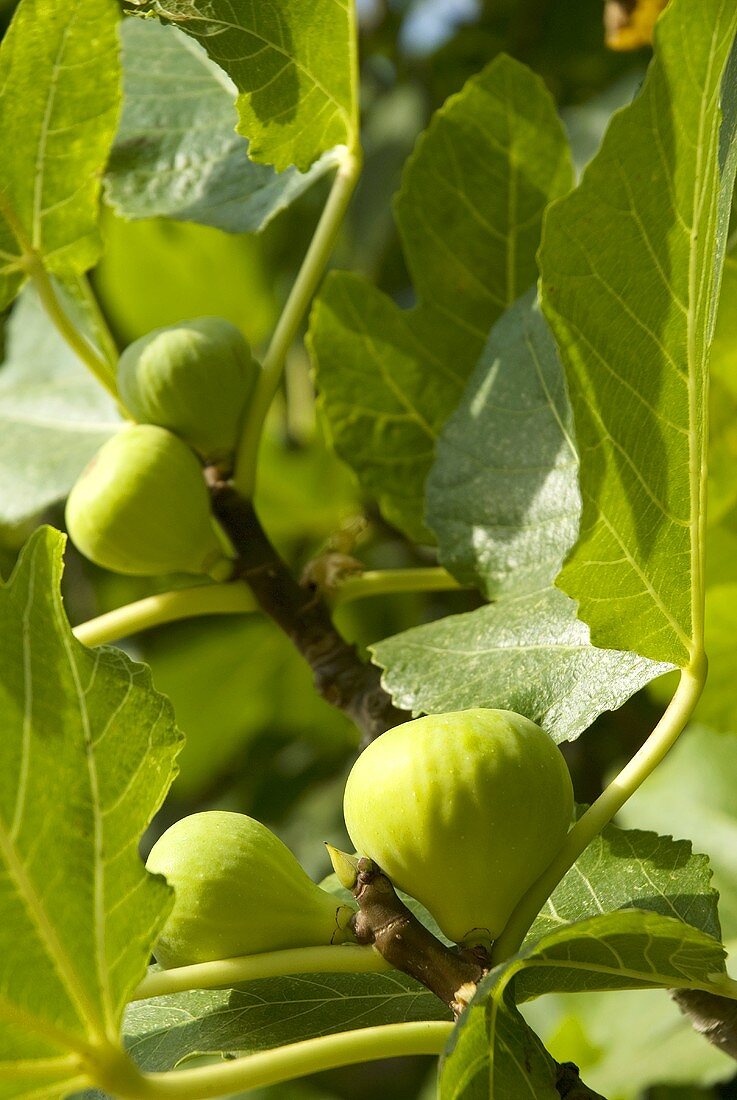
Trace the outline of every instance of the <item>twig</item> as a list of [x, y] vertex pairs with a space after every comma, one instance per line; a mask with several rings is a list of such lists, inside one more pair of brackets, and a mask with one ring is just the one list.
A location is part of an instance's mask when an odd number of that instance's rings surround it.
[[346, 713], [363, 733], [366, 741], [373, 740], [388, 729], [409, 719], [411, 715], [395, 707], [389, 694], [381, 685], [379, 668], [362, 661], [355, 647], [345, 641], [333, 623], [328, 605], [316, 588], [300, 586], [269, 540], [261, 525], [251, 502], [243, 498], [231, 483], [215, 482], [211, 485], [213, 511], [227, 533], [238, 556], [236, 575], [247, 582], [261, 608], [285, 633], [312, 668], [316, 689], [323, 698]]

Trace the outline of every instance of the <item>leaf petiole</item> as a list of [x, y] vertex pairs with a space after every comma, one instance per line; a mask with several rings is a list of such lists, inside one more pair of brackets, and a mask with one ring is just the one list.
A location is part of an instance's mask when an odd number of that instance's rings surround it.
[[150, 596], [115, 609], [72, 628], [75, 636], [85, 645], [90, 647], [104, 645], [165, 623], [191, 617], [215, 614], [227, 614], [248, 613], [257, 610], [256, 602], [247, 586], [243, 583], [199, 585]]
[[338, 946], [305, 947], [219, 960], [152, 972], [145, 977], [132, 995], [131, 1000], [139, 1000], [172, 994], [193, 989], [223, 988], [242, 982], [299, 974], [318, 973], [361, 973], [384, 972], [393, 969], [373, 947], [346, 944]]
[[330, 1069], [387, 1058], [411, 1055], [437, 1055], [442, 1052], [454, 1026], [450, 1022], [422, 1021], [369, 1027], [311, 1039], [251, 1055], [224, 1063], [163, 1073], [127, 1074], [118, 1082], [113, 1074], [105, 1086], [117, 1095], [142, 1100], [204, 1100], [262, 1087]]
[[328, 199], [301, 267], [281, 315], [264, 360], [262, 375], [243, 424], [236, 462], [234, 482], [241, 496], [251, 499], [255, 488], [258, 451], [263, 425], [273, 398], [277, 391], [288, 352], [296, 337], [303, 319], [324, 272], [349, 203], [360, 174], [362, 159], [360, 148], [345, 151], [336, 174]]

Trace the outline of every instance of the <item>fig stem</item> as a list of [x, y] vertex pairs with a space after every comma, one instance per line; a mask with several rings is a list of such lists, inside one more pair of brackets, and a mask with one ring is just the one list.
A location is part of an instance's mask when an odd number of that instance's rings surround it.
[[423, 1021], [375, 1026], [310, 1039], [213, 1065], [160, 1073], [140, 1073], [130, 1064], [131, 1072], [125, 1073], [119, 1066], [111, 1066], [110, 1080], [100, 1083], [115, 1095], [143, 1100], [205, 1100], [291, 1080], [322, 1071], [375, 1060], [410, 1055], [439, 1055], [444, 1049], [453, 1027], [451, 1022]]
[[301, 267], [275, 329], [262, 365], [262, 373], [242, 426], [235, 467], [234, 481], [243, 496], [249, 498], [254, 494], [259, 443], [265, 419], [280, 382], [287, 355], [298, 333], [306, 312], [323, 276], [362, 167], [362, 153], [358, 143], [353, 147], [344, 151], [328, 198]]
[[344, 711], [363, 733], [366, 740], [372, 740], [388, 729], [410, 719], [408, 713], [395, 707], [390, 695], [381, 685], [381, 673], [377, 667], [362, 661], [355, 647], [344, 639], [333, 623], [328, 603], [313, 586], [300, 586], [270, 542], [262, 527], [250, 500], [243, 498], [232, 483], [216, 482], [210, 486], [213, 511], [225, 530], [237, 555], [236, 576], [248, 583], [261, 609], [283, 630], [312, 669], [316, 690], [330, 704]]
[[588, 845], [602, 830], [660, 762], [674, 744], [690, 719], [705, 684], [707, 669], [706, 655], [702, 652], [696, 655], [689, 666], [682, 670], [678, 687], [662, 717], [643, 745], [572, 828], [555, 858], [522, 898], [511, 915], [504, 930], [492, 946], [492, 963], [498, 965], [519, 950], [534, 920], [555, 888]]
[[359, 943], [372, 944], [389, 964], [414, 978], [431, 991], [450, 1008], [457, 1019], [475, 992], [477, 984], [488, 970], [488, 960], [483, 951], [476, 955], [472, 951], [460, 952], [449, 948], [439, 940], [419, 921], [398, 896], [387, 876], [370, 859], [362, 858], [358, 860], [356, 881], [352, 891], [359, 905], [359, 911], [353, 919], [354, 932]]
[[256, 611], [257, 605], [247, 586], [241, 582], [225, 584], [199, 585], [150, 596], [112, 610], [76, 626], [73, 631], [78, 640], [89, 647], [107, 644], [165, 623], [192, 617], [214, 614], [243, 614]]
[[229, 987], [242, 982], [299, 974], [320, 973], [360, 973], [383, 972], [393, 969], [373, 947], [346, 944], [338, 946], [322, 946], [290, 949], [219, 960], [150, 972], [133, 992], [130, 1000], [141, 1000], [190, 990]]

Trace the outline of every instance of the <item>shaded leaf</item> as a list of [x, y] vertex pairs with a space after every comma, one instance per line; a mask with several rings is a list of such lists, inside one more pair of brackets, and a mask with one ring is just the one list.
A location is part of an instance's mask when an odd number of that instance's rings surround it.
[[309, 335], [322, 403], [336, 450], [356, 470], [365, 488], [377, 497], [386, 517], [416, 540], [430, 540], [424, 521], [424, 486], [441, 426], [461, 398], [466, 381], [484, 347], [490, 326], [536, 279], [535, 257], [543, 212], [549, 201], [569, 189], [572, 173], [566, 141], [551, 98], [540, 80], [517, 62], [500, 55], [437, 112], [406, 166], [395, 205], [398, 230], [420, 304], [405, 311], [364, 279], [345, 273], [333, 273], [326, 281], [313, 310]]
[[535, 592], [552, 583], [577, 536], [580, 508], [577, 459], [571, 411], [565, 388], [564, 376], [551, 335], [531, 290], [497, 321], [456, 412], [447, 421], [438, 439], [436, 459], [427, 482], [427, 521], [438, 538], [440, 560], [462, 583], [479, 586], [489, 598]]
[[322, 154], [338, 145], [353, 147], [358, 137], [355, 10], [352, 0], [279, 0], [269, 3], [239, 4], [229, 0], [133, 0], [140, 8], [147, 8], [200, 41], [211, 58], [229, 75], [237, 88], [238, 132], [249, 140], [249, 157], [259, 163], [272, 165], [279, 171], [293, 165], [305, 172]]
[[7, 523], [16, 523], [36, 515], [46, 507], [65, 497], [83, 469], [102, 444], [117, 431], [121, 422], [115, 403], [90, 374], [58, 334], [43, 311], [34, 292], [29, 288], [21, 296], [15, 306], [7, 327], [7, 359], [0, 369], [0, 521]]
[[124, 106], [121, 121], [106, 173], [106, 194], [118, 213], [127, 218], [165, 217], [208, 225], [233, 233], [258, 231], [336, 163], [335, 156], [327, 152], [306, 175], [290, 167], [280, 174], [249, 159], [247, 142], [235, 132], [237, 89], [230, 79], [187, 34], [153, 20], [129, 19], [123, 25]]

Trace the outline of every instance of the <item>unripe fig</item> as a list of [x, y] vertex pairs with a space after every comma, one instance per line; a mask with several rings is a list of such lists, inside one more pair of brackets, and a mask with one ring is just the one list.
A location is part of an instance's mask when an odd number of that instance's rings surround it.
[[117, 369], [118, 389], [124, 404], [136, 421], [165, 427], [178, 435], [202, 456], [206, 463], [227, 464], [236, 446], [243, 414], [256, 384], [259, 368], [243, 335], [237, 327], [222, 318], [202, 317], [150, 332], [130, 345], [122, 354]]
[[572, 784], [563, 757], [549, 736], [536, 724], [517, 714], [503, 710], [470, 709], [465, 711], [427, 716], [391, 729], [371, 744], [358, 759], [347, 780], [344, 802], [346, 828], [357, 851], [375, 861], [396, 885], [426, 906], [448, 939], [466, 945], [477, 943], [487, 946], [502, 932], [515, 905], [553, 858], [567, 833], [573, 810]]
[[170, 431], [150, 425], [131, 425], [121, 430], [103, 445], [73, 487], [66, 506], [66, 525], [72, 541], [83, 554], [98, 565], [123, 574], [146, 575], [174, 572], [208, 573], [217, 579], [225, 579], [233, 569], [213, 525], [208, 494], [200, 464], [191, 449]]
[[163, 874], [176, 893], [174, 906], [153, 953], [164, 968], [274, 950], [339, 943], [352, 938], [349, 926], [354, 911], [314, 883], [307, 875], [289, 849], [264, 825], [243, 814], [224, 811], [207, 811], [184, 817], [168, 829], [152, 848], [146, 866], [149, 871]]

